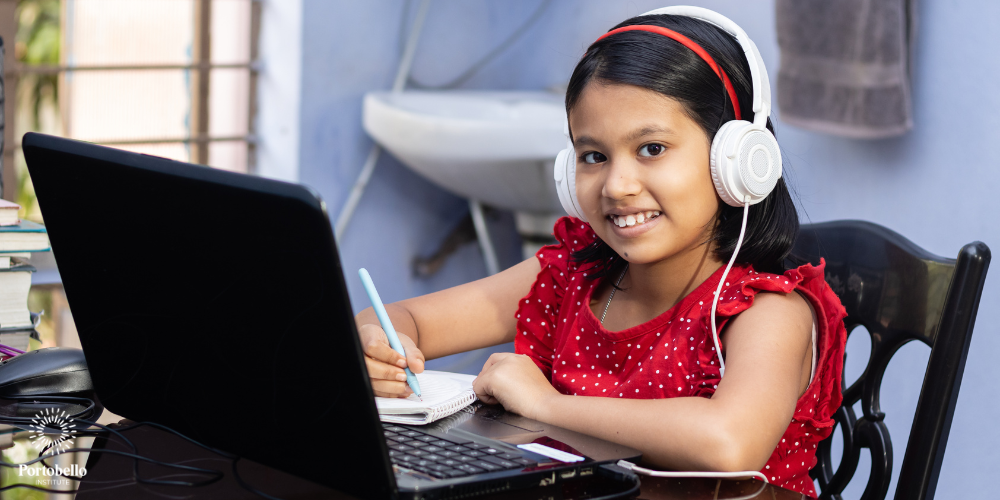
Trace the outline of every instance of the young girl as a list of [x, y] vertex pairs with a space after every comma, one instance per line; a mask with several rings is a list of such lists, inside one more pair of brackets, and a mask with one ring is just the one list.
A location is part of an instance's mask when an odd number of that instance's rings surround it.
[[[815, 465], [816, 446], [832, 432], [832, 415], [841, 403], [841, 369], [846, 335], [842, 321], [846, 313], [824, 279], [824, 264], [786, 269], [784, 265], [799, 226], [796, 212], [782, 179], [762, 201], [750, 206], [742, 245], [723, 283], [713, 323], [713, 298], [740, 237], [745, 208], [722, 202], [711, 170], [712, 142], [719, 128], [733, 119], [754, 117], [754, 98], [748, 59], [736, 38], [714, 24], [685, 15], [641, 15], [615, 27], [644, 26], [610, 33], [591, 45], [571, 76], [565, 101], [575, 158], [575, 202], [582, 218], [564, 217], [555, 224], [556, 243], [506, 271], [478, 281], [386, 306], [407, 353], [405, 359], [390, 348], [371, 308], [356, 316], [376, 396], [409, 396], [402, 367], [421, 373], [424, 360], [514, 340], [516, 353], [493, 354], [473, 385], [480, 398], [528, 417], [641, 449], [644, 462], [663, 469], [715, 471], [760, 470], [772, 483], [815, 497], [808, 471]], [[682, 37], [667, 36], [649, 27], [665, 28]]]

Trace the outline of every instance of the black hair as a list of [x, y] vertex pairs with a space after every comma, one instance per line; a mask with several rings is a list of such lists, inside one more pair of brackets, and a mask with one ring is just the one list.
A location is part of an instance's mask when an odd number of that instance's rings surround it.
[[[677, 100], [692, 119], [699, 124], [711, 141], [721, 126], [735, 117], [732, 103], [721, 79], [702, 58], [680, 43], [664, 35], [641, 31], [628, 31], [609, 36], [593, 44], [575, 68], [568, 85], [565, 104], [568, 115], [589, 83], [630, 85], [653, 91]], [[749, 208], [747, 228], [736, 262], [752, 264], [757, 271], [781, 273], [785, 270], [784, 260], [789, 254], [799, 227], [798, 215], [783, 177], [765, 199]], [[740, 107], [742, 118], [752, 120], [752, 85], [748, 62], [737, 40], [721, 29], [704, 21], [684, 16], [655, 15], [634, 17], [613, 28], [639, 24], [661, 26], [685, 35], [707, 51], [732, 82]], [[716, 245], [715, 257], [724, 262], [731, 258], [741, 228], [743, 207], [733, 207], [721, 201], [711, 238]], [[573, 253], [572, 258], [590, 268], [587, 279], [597, 279], [609, 275], [618, 276], [626, 262], [599, 237], [593, 244]], [[773, 134], [773, 127], [769, 119], [766, 126]]]

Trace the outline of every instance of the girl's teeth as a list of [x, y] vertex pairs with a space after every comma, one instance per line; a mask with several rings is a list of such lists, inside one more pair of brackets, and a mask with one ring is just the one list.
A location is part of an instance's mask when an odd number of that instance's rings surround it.
[[611, 216], [612, 223], [619, 227], [630, 227], [637, 224], [641, 224], [652, 219], [653, 218], [660, 215], [660, 211], [649, 211], [645, 212], [640, 212], [636, 214], [624, 216], [616, 216], [618, 215]]

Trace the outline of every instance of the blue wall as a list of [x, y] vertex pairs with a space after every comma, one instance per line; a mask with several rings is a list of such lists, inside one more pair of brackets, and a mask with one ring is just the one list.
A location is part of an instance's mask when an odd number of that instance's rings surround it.
[[[981, 50], [995, 45], [992, 22], [1000, 18], [1000, 2], [978, 0], [961, 3], [918, 0], [920, 17], [914, 76], [915, 129], [902, 138], [874, 141], [842, 139], [783, 126], [777, 109], [776, 130], [786, 158], [787, 174], [800, 199], [803, 222], [850, 218], [865, 219], [888, 226], [936, 254], [954, 256], [963, 244], [977, 239], [996, 246], [1000, 240], [1000, 229], [987, 204], [1000, 186], [999, 162], [990, 155], [1000, 138], [1000, 95], [989, 91], [1000, 78], [1000, 59]], [[403, 1], [332, 2], [328, 0], [303, 0], [299, 178], [325, 196], [334, 219], [372, 143], [360, 127], [361, 97], [365, 91], [390, 87], [400, 53], [399, 30]], [[465, 201], [440, 190], [409, 171], [388, 155], [384, 155], [341, 245], [344, 269], [369, 268], [386, 301], [403, 299], [483, 277], [485, 272], [477, 246], [465, 245], [436, 276], [425, 280], [411, 277], [409, 263], [414, 256], [430, 254], [467, 211]], [[488, 89], [540, 89], [565, 85], [574, 64], [589, 43], [615, 23], [663, 4], [649, 1], [554, 0], [531, 31], [463, 87]], [[1000, 414], [992, 382], [1000, 378], [1000, 365], [990, 362], [1000, 345], [996, 332], [999, 280], [992, 278], [987, 281], [939, 487], [938, 498], [973, 497], [992, 490], [993, 467], [1000, 463], [1000, 430], [982, 417]], [[457, 75], [520, 25], [535, 10], [539, 0], [436, 0], [432, 5], [414, 63], [412, 76], [426, 83], [439, 83]], [[898, 468], [929, 350], [912, 344], [901, 351], [886, 373], [882, 401], [895, 442]], [[774, 79], [779, 61], [774, 24], [773, 1], [688, 1], [718, 10], [740, 23], [756, 42]], [[506, 266], [517, 261], [517, 243], [509, 217], [492, 223]], [[477, 373], [482, 355], [442, 361], [439, 367]], [[850, 342], [849, 373], [858, 373], [860, 334]], [[349, 283], [356, 311], [368, 305], [358, 282]], [[859, 497], [864, 486], [855, 481], [845, 498]]]

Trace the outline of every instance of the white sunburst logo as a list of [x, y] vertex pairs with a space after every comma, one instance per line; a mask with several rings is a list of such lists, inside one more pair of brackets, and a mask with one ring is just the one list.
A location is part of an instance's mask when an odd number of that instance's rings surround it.
[[[68, 416], [65, 411], [58, 411], [47, 408], [35, 415], [32, 421], [31, 439], [35, 448], [42, 452], [61, 452], [69, 448], [70, 442], [76, 434], [73, 424], [75, 420]], [[53, 429], [60, 432], [52, 433]]]

